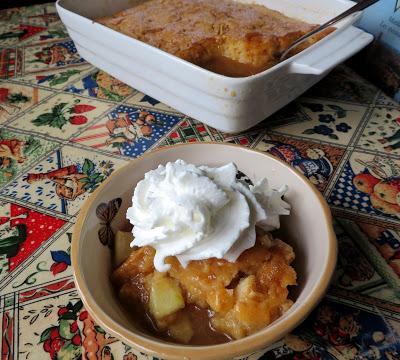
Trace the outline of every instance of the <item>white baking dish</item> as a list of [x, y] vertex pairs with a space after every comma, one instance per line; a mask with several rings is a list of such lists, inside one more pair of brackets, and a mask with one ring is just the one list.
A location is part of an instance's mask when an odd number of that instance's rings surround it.
[[[300, 95], [327, 74], [332, 68], [363, 48], [373, 39], [372, 35], [352, 26], [359, 16], [354, 16], [341, 22], [337, 30], [313, 46], [270, 69], [253, 76], [241, 78], [231, 78], [208, 71], [156, 48], [117, 32], [93, 21], [98, 17], [108, 15], [132, 6], [138, 0], [58, 0], [56, 5], [58, 12], [81, 56], [94, 65], [133, 87], [202, 122], [226, 132], [238, 132], [252, 127]], [[342, 0], [256, 0], [255, 2], [310, 23], [322, 23], [353, 5], [352, 1]]]

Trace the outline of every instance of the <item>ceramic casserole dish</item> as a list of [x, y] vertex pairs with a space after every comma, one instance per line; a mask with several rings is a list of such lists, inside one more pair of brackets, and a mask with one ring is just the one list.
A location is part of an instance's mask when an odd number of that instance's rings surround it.
[[[337, 30], [304, 51], [269, 69], [249, 77], [234, 78], [216, 74], [161, 50], [96, 23], [94, 19], [112, 14], [135, 5], [139, 0], [98, 0], [94, 1], [68, 0], [58, 0], [56, 6], [61, 19], [65, 25], [81, 56], [89, 62], [120, 80], [193, 118], [225, 132], [237, 132], [245, 130], [255, 125], [300, 95], [327, 74], [331, 69], [351, 56], [371, 42], [373, 36], [353, 26], [360, 14], [345, 19], [337, 25]], [[254, 2], [309, 23], [321, 24], [352, 6], [354, 2], [346, 0], [255, 0]]]

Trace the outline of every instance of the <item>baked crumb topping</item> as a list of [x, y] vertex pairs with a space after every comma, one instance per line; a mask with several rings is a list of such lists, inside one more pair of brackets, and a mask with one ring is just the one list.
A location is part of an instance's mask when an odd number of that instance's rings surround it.
[[[279, 12], [267, 8], [261, 5], [245, 3], [229, 0], [150, 0], [108, 17], [97, 19], [99, 23], [198, 65], [229, 76], [246, 76], [260, 72], [276, 64], [278, 54], [285, 49], [295, 40], [309, 31], [315, 26], [286, 16]], [[310, 40], [303, 48], [310, 45], [325, 35], [322, 34]]]
[[[135, 320], [147, 313], [154, 325], [153, 331], [157, 334], [164, 334], [177, 326], [182, 328], [182, 318], [189, 319], [194, 314], [193, 307], [208, 311], [208, 315], [202, 321], [185, 325], [194, 332], [193, 337], [199, 344], [206, 344], [210, 342], [201, 338], [207, 335], [212, 340], [224, 341], [224, 335], [234, 339], [243, 338], [270, 324], [290, 308], [293, 303], [289, 298], [288, 286], [296, 285], [296, 273], [291, 264], [295, 256], [293, 250], [289, 245], [268, 233], [263, 235], [258, 235], [256, 245], [242, 253], [238, 260], [232, 263], [222, 259], [213, 258], [204, 260], [192, 261], [184, 269], [175, 257], [170, 257], [165, 261], [171, 265], [169, 272], [163, 273], [155, 271], [153, 263], [155, 251], [152, 247], [142, 247], [132, 252], [129, 258], [113, 272], [111, 280], [118, 292], [119, 298], [132, 311], [136, 311]], [[181, 289], [184, 299], [173, 314], [155, 318], [150, 315], [153, 311], [151, 300], [154, 283], [166, 281], [169, 289], [176, 286]], [[209, 323], [211, 329], [217, 330], [211, 336], [205, 329], [204, 322]], [[200, 335], [195, 329], [200, 326], [202, 330]], [[162, 302], [168, 302], [168, 298], [164, 295]], [[166, 337], [172, 339], [167, 333]]]

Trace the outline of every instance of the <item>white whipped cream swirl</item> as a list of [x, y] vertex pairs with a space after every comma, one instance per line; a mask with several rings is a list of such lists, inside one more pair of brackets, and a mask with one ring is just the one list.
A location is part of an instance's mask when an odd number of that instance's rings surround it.
[[267, 180], [263, 179], [252, 187], [236, 178], [237, 167], [232, 163], [219, 167], [195, 166], [178, 159], [174, 164], [170, 162], [146, 173], [144, 178], [136, 186], [132, 200], [132, 206], [127, 211], [127, 217], [133, 226], [134, 239], [130, 246], [152, 246], [156, 251], [154, 266], [160, 272], [167, 271], [170, 266], [163, 261], [169, 256], [176, 256], [184, 268], [190, 260], [200, 260], [214, 257], [234, 262], [243, 251], [254, 246], [256, 238], [255, 225], [269, 232], [280, 227], [279, 215], [288, 215], [290, 206], [281, 199], [287, 190], [287, 185], [278, 190], [269, 189]]

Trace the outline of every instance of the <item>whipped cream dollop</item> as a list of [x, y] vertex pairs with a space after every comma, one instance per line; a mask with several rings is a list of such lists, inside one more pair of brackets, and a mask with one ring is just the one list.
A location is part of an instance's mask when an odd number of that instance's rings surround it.
[[253, 186], [237, 179], [237, 167], [232, 163], [219, 167], [196, 166], [177, 159], [174, 163], [170, 162], [146, 173], [144, 179], [139, 182], [135, 188], [131, 206], [127, 211], [127, 218], [133, 226], [134, 239], [130, 246], [151, 246], [156, 250], [154, 265], [157, 271], [163, 272], [169, 270], [169, 265], [164, 262], [167, 256], [176, 256], [184, 268], [189, 261], [205, 259], [214, 257], [234, 262], [243, 251], [254, 246], [256, 239], [256, 225], [269, 232], [280, 227], [279, 215], [289, 215], [290, 205], [281, 199], [287, 190], [287, 186], [283, 186], [278, 190], [270, 189], [267, 179], [262, 179]]

